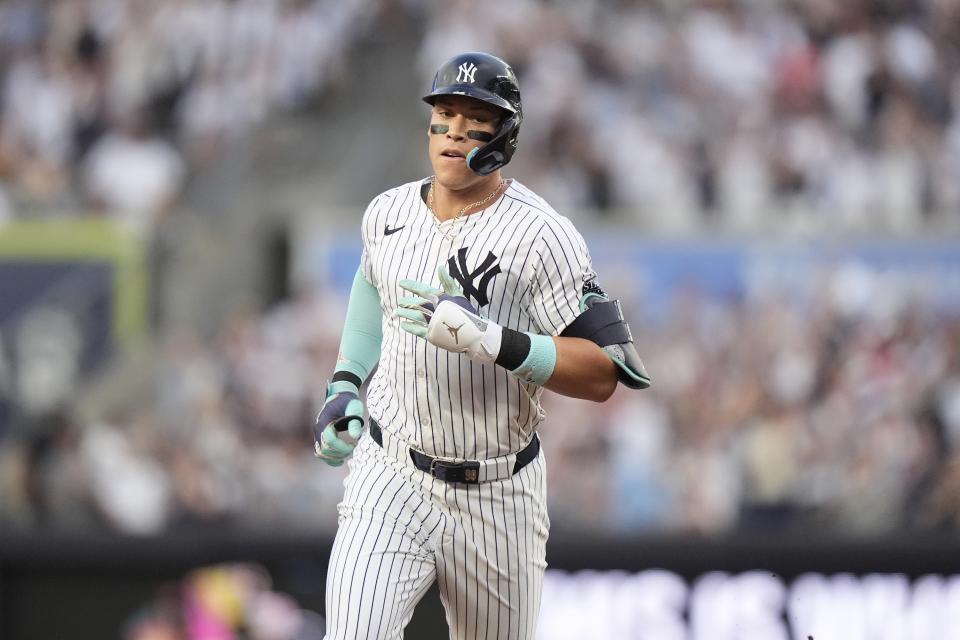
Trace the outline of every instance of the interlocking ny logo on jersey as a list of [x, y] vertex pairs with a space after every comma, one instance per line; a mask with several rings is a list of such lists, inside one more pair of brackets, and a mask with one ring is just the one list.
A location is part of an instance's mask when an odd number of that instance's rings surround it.
[[[464, 247], [459, 249], [456, 257], [450, 257], [448, 261], [449, 274], [459, 282], [466, 297], [474, 299], [480, 308], [489, 304], [488, 289], [492, 278], [502, 271], [497, 263], [498, 258], [490, 251], [481, 264], [475, 270], [470, 271], [466, 263], [467, 253], [470, 247]], [[479, 278], [479, 282], [475, 286], [474, 281]]]
[[475, 74], [477, 70], [476, 65], [470, 62], [463, 62], [458, 69], [458, 75], [455, 82], [462, 83], [464, 82], [475, 83]]

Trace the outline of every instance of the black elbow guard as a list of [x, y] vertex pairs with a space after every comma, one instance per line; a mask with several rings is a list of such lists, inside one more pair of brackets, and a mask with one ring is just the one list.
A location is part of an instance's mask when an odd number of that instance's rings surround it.
[[580, 304], [582, 312], [576, 319], [561, 332], [560, 336], [585, 338], [599, 345], [617, 366], [618, 380], [629, 388], [638, 389], [649, 388], [651, 380], [634, 346], [631, 331], [623, 316], [619, 300], [611, 301], [600, 295], [590, 292], [583, 297]]

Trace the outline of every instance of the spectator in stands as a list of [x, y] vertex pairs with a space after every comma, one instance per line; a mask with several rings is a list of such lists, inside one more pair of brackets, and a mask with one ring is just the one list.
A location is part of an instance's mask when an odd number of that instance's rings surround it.
[[3, 125], [0, 129], [0, 154], [9, 161], [10, 176], [17, 189], [23, 192], [26, 198], [54, 206], [59, 204], [69, 183], [69, 163], [72, 151], [73, 96], [64, 58], [59, 51], [39, 43], [35, 48], [17, 50], [4, 78], [2, 111]]
[[84, 162], [83, 180], [86, 193], [97, 206], [119, 220], [132, 231], [145, 236], [173, 206], [185, 180], [185, 165], [176, 148], [152, 130], [146, 113], [135, 111], [120, 115], [117, 125], [94, 144]]

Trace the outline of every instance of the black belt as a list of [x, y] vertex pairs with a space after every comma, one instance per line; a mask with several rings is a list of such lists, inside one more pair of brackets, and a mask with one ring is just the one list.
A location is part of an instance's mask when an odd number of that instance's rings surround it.
[[[410, 447], [409, 452], [414, 465], [419, 469], [443, 481], [456, 483], [479, 484], [479, 472], [482, 462], [468, 460], [460, 462], [451, 462], [430, 456]], [[516, 454], [516, 460], [511, 474], [517, 473], [536, 458], [540, 449], [540, 439], [535, 433], [529, 444]], [[383, 447], [383, 437], [381, 428], [376, 421], [371, 418], [369, 422], [369, 431], [372, 438], [379, 446]]]

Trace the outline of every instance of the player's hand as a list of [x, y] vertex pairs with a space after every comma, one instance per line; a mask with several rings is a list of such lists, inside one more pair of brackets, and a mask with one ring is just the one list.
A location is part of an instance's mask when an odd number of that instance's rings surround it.
[[363, 423], [363, 404], [358, 397], [359, 391], [355, 385], [346, 381], [337, 381], [329, 385], [326, 400], [318, 416], [314, 427], [315, 445], [315, 455], [331, 466], [338, 467], [351, 455], [362, 433]]
[[401, 318], [401, 328], [410, 333], [425, 339], [437, 347], [456, 353], [462, 353], [483, 363], [495, 363], [501, 345], [502, 329], [496, 324], [479, 316], [475, 307], [468, 301], [456, 280], [441, 266], [438, 273], [443, 290], [411, 280], [405, 280], [398, 282], [402, 288], [417, 295], [400, 297], [395, 315]]
[[413, 280], [406, 279], [399, 282], [400, 287], [416, 295], [410, 296], [404, 296], [398, 299], [398, 309], [394, 312], [401, 320], [401, 328], [410, 333], [419, 337], [427, 339], [430, 321], [439, 303], [448, 300], [477, 316], [477, 311], [465, 296], [459, 284], [448, 272], [443, 265], [437, 269], [442, 289]]

